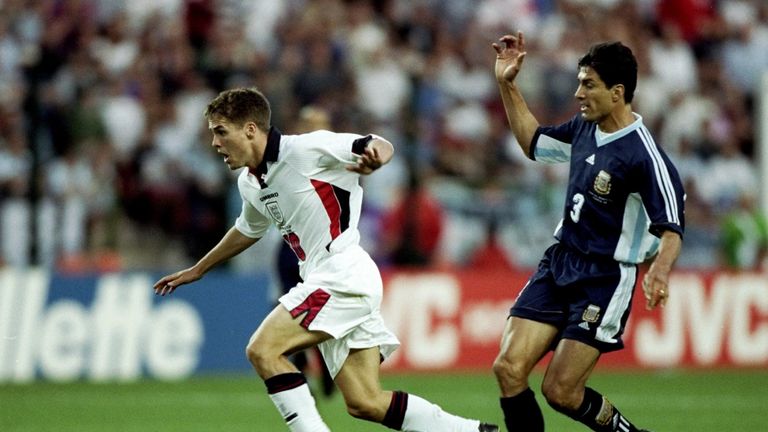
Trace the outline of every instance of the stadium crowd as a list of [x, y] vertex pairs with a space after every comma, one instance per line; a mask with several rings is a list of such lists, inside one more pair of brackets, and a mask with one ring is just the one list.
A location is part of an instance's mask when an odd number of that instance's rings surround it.
[[207, 102], [224, 88], [256, 85], [273, 101], [273, 124], [288, 134], [295, 130], [299, 111], [308, 105], [327, 112], [336, 131], [371, 131], [391, 138], [398, 148], [395, 159], [380, 175], [369, 177], [361, 229], [368, 248], [381, 264], [469, 264], [501, 254], [509, 266], [531, 266], [548, 243], [560, 214], [566, 165], [540, 170], [520, 156], [506, 123], [493, 74], [494, 52], [489, 45], [501, 35], [519, 29], [525, 32], [530, 59], [518, 81], [541, 123], [561, 122], [576, 113], [574, 73], [579, 54], [595, 40], [621, 40], [635, 51], [641, 67], [634, 107], [674, 160], [687, 186], [686, 237], [679, 267], [704, 268], [723, 265], [759, 268], [768, 235], [756, 201], [760, 185], [755, 155], [755, 112], [758, 83], [768, 67], [768, 3], [756, 0], [134, 0], [0, 0], [0, 265], [41, 265], [66, 271], [171, 266], [198, 258], [231, 225], [240, 208], [233, 176], [208, 144], [211, 138], [202, 114]]

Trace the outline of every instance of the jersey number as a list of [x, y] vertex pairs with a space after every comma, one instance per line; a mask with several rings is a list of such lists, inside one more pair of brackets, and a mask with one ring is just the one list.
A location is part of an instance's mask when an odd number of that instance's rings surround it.
[[299, 260], [303, 261], [307, 258], [301, 246], [299, 237], [295, 232], [291, 232], [283, 235], [284, 240], [287, 242]]
[[572, 200], [573, 202], [573, 206], [570, 212], [571, 219], [574, 223], [578, 223], [580, 219], [580, 214], [583, 206], [585, 202], [585, 197], [580, 193], [578, 193], [573, 196]]

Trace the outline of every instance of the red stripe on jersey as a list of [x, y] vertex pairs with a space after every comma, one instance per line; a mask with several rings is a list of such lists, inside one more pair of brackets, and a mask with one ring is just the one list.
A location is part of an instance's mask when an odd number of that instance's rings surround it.
[[295, 318], [305, 312], [308, 312], [301, 322], [300, 325], [307, 329], [314, 319], [330, 298], [330, 294], [321, 289], [317, 289], [310, 294], [302, 303], [290, 311], [291, 316]]
[[323, 182], [315, 179], [311, 179], [311, 182], [322, 202], [330, 221], [330, 232], [332, 240], [339, 236], [342, 232], [341, 225], [341, 218], [342, 210], [341, 205], [335, 193], [333, 186], [329, 183]]

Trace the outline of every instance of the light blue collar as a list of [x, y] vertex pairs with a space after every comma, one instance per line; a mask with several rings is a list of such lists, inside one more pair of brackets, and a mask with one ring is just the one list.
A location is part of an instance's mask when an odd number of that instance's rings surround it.
[[633, 116], [637, 119], [633, 123], [613, 133], [607, 135], [598, 131], [600, 127], [596, 126], [595, 131], [595, 139], [598, 147], [600, 147], [616, 140], [627, 135], [637, 129], [643, 126], [643, 121], [642, 117], [638, 114], [633, 112]]

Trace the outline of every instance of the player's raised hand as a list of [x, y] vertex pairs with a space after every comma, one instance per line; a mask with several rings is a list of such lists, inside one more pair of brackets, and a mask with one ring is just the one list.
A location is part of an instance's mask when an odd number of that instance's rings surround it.
[[516, 77], [522, 66], [526, 54], [524, 37], [522, 32], [519, 30], [516, 36], [510, 35], [506, 35], [500, 38], [498, 42], [491, 44], [496, 52], [495, 75], [499, 82], [505, 81], [512, 82]]
[[181, 285], [193, 282], [201, 278], [200, 274], [192, 268], [188, 268], [164, 277], [156, 282], [153, 287], [155, 294], [163, 296], [172, 293]]

